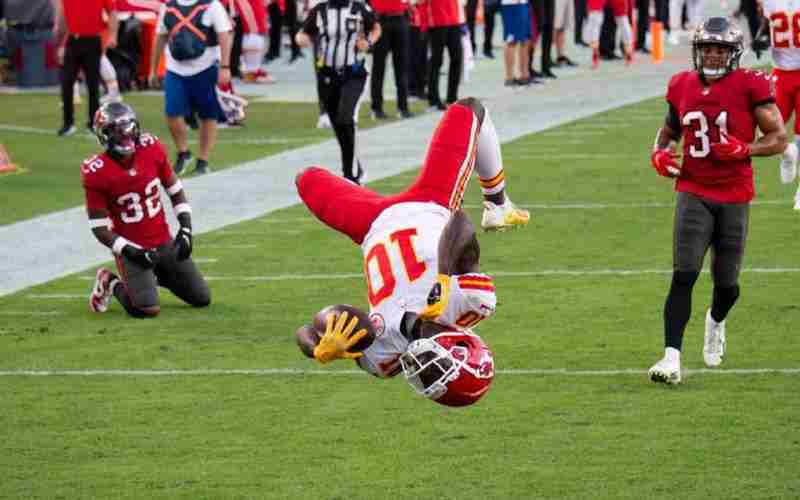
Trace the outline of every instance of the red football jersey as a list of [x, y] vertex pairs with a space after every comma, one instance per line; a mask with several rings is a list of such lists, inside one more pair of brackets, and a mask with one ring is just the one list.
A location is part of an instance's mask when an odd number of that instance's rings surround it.
[[774, 101], [774, 91], [770, 75], [757, 71], [738, 69], [705, 86], [696, 71], [685, 71], [674, 75], [669, 84], [666, 99], [677, 111], [681, 121], [683, 140], [683, 154], [682, 175], [676, 181], [675, 191], [688, 192], [721, 203], [742, 203], [751, 201], [754, 196], [752, 164], [749, 159], [738, 162], [722, 162], [712, 159], [710, 144], [720, 142], [721, 131], [748, 143], [753, 142], [757, 124], [754, 111], [756, 106]]
[[171, 237], [161, 201], [161, 186], [170, 187], [165, 184], [174, 175], [163, 146], [157, 138], [148, 134], [142, 134], [137, 145], [132, 167], [127, 170], [106, 153], [94, 156], [84, 161], [81, 167], [82, 183], [85, 189], [87, 209], [105, 209], [110, 213], [115, 233], [145, 248], [152, 248], [167, 243]]

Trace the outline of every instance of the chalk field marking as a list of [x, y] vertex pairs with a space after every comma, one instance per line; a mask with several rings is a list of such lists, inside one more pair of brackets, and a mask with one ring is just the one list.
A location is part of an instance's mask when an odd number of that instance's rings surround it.
[[62, 294], [54, 293], [52, 294], [30, 294], [26, 295], [27, 299], [41, 300], [62, 299], [87, 299], [89, 294]]
[[639, 158], [646, 162], [647, 158], [641, 155], [606, 154], [598, 153], [551, 153], [543, 152], [539, 154], [532, 154], [504, 155], [504, 160], [582, 160], [605, 159], [635, 159]]
[[[584, 270], [551, 269], [549, 270], [519, 271], [487, 271], [488, 274], [494, 277], [510, 277], [565, 276], [602, 276], [606, 275], [629, 276], [656, 274], [662, 274], [667, 275], [672, 273], [672, 269], [606, 269]], [[363, 279], [363, 273], [319, 273], [317, 274], [291, 274], [248, 276], [205, 276], [206, 281], [237, 281], [248, 282], [291, 281], [322, 280], [338, 280]], [[800, 268], [744, 268], [742, 273], [767, 274], [779, 274], [800, 273]], [[46, 294], [31, 294], [26, 297], [30, 299], [53, 298], [87, 298], [85, 294]], [[76, 278], [82, 281], [94, 281], [94, 276], [85, 275]], [[708, 269], [701, 272], [708, 273]]]
[[[544, 131], [538, 134], [540, 138], [559, 137], [573, 137], [577, 135], [577, 132], [574, 128], [569, 130], [564, 130]], [[580, 132], [580, 136], [596, 136], [605, 135], [605, 133], [600, 131], [584, 131]]]
[[53, 316], [62, 315], [66, 313], [62, 311], [0, 311], [0, 316]]
[[[219, 138], [214, 142], [218, 143], [229, 144], [254, 145], [279, 144], [279, 145], [292, 144], [298, 144], [307, 142], [306, 138], [278, 137], [268, 137], [266, 138], [232, 138], [234, 139]], [[23, 126], [8, 124], [0, 124], [0, 131], [5, 131], [40, 135], [55, 136], [52, 130], [33, 127]], [[85, 133], [80, 133], [73, 136], [80, 139], [97, 140], [93, 134]], [[187, 141], [191, 144], [198, 144], [200, 140], [194, 139]]]
[[[516, 206], [523, 208], [550, 210], [565, 210], [569, 209], [582, 210], [595, 210], [608, 209], [631, 208], [674, 208], [674, 202], [641, 202], [637, 203], [565, 203], [561, 204], [539, 203], [515, 203]], [[785, 200], [765, 200], [752, 202], [751, 205], [792, 205], [793, 201], [790, 198]], [[471, 204], [465, 204], [462, 208], [471, 209], [482, 209], [483, 205]]]
[[203, 248], [226, 249], [253, 249], [259, 246], [255, 244], [200, 244]]
[[[232, 375], [247, 376], [283, 376], [304, 375], [341, 376], [367, 375], [365, 371], [349, 369], [341, 370], [299, 369], [289, 368], [268, 368], [264, 369], [197, 369], [175, 370], [124, 369], [46, 370], [0, 370], [0, 376], [13, 377], [81, 376], [86, 377], [98, 376], [103, 377], [175, 377], [198, 376], [228, 376]], [[645, 376], [647, 369], [635, 368], [585, 370], [574, 370], [563, 368], [542, 369], [530, 368], [528, 369], [502, 369], [495, 372], [501, 376], [566, 376], [570, 377]], [[685, 376], [698, 375], [765, 375], [774, 374], [789, 375], [800, 374], [800, 368], [764, 368], [742, 369], [702, 369], [685, 369], [681, 371]]]

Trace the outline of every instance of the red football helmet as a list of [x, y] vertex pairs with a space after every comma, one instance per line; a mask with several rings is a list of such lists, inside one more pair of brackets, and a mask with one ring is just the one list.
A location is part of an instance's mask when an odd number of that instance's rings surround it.
[[413, 341], [400, 359], [405, 377], [418, 393], [439, 403], [449, 406], [467, 406], [475, 403], [487, 392], [494, 376], [494, 363], [493, 356], [487, 345], [475, 334], [458, 331], [442, 332], [430, 338], [424, 338]]

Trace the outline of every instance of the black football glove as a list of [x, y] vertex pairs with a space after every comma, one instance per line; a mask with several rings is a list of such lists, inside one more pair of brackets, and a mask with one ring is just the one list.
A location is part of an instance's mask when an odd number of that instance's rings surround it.
[[158, 252], [155, 250], [147, 250], [135, 247], [131, 245], [126, 245], [122, 251], [123, 256], [124, 256], [142, 268], [149, 269], [155, 267], [158, 263], [160, 259]]
[[173, 244], [178, 260], [182, 261], [188, 259], [192, 252], [193, 246], [193, 242], [191, 229], [182, 225], [174, 240]]
[[768, 32], [766, 36], [760, 36], [752, 41], [752, 48], [757, 58], [760, 59], [762, 52], [767, 51], [770, 47], [770, 41]]

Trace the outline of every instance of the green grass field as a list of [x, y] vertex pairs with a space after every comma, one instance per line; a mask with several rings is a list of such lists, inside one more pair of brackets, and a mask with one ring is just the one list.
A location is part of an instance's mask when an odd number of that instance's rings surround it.
[[[661, 313], [671, 268], [672, 188], [649, 168], [648, 151], [665, 110], [658, 98], [519, 139], [503, 146], [510, 194], [518, 204], [532, 206], [533, 220], [526, 229], [500, 234], [481, 234], [482, 270], [495, 274], [499, 304], [496, 316], [480, 325], [479, 333], [491, 345], [499, 371], [491, 391], [474, 407], [454, 411], [419, 398], [402, 379], [384, 381], [353, 373], [353, 365], [341, 361], [322, 368], [299, 354], [292, 333], [324, 305], [343, 302], [366, 306], [364, 280], [350, 277], [361, 269], [361, 251], [297, 206], [196, 238], [195, 258], [211, 283], [214, 304], [205, 310], [192, 310], [164, 292], [161, 317], [147, 321], [129, 319], [117, 303], [104, 315], [89, 314], [86, 304], [94, 269], [0, 298], [0, 370], [178, 370], [175, 375], [0, 376], [0, 498], [206, 499], [217, 498], [335, 499], [544, 498], [635, 499], [800, 498], [800, 406], [795, 373], [736, 373], [730, 369], [800, 368], [797, 305], [798, 213], [791, 209], [794, 187], [779, 184], [777, 159], [757, 160], [758, 204], [753, 206], [741, 298], [728, 320], [728, 350], [723, 372], [690, 372], [676, 389], [650, 383], [644, 371], [662, 355]], [[89, 141], [70, 140], [71, 152], [46, 153], [65, 144], [43, 135], [3, 133], [3, 141], [19, 147], [14, 159], [32, 172], [1, 178], [0, 224], [81, 203], [76, 160], [94, 147]], [[330, 132], [310, 128], [315, 110], [312, 106], [279, 123], [256, 117], [241, 137], [280, 131], [304, 144], [329, 137]], [[708, 274], [699, 281], [684, 344], [683, 369], [702, 369], [702, 321], [711, 296]], [[215, 162], [228, 165], [295, 146], [291, 144], [219, 148]], [[415, 174], [411, 172], [370, 185], [381, 192], [399, 191]], [[0, 105], [41, 107], [39, 97], [2, 97]], [[469, 214], [478, 222], [480, 194], [473, 184], [466, 201]], [[228, 370], [303, 369], [303, 373], [234, 374]], [[156, 122], [158, 108], [144, 98], [132, 101]], [[20, 124], [39, 127], [44, 117], [27, 117]]]

